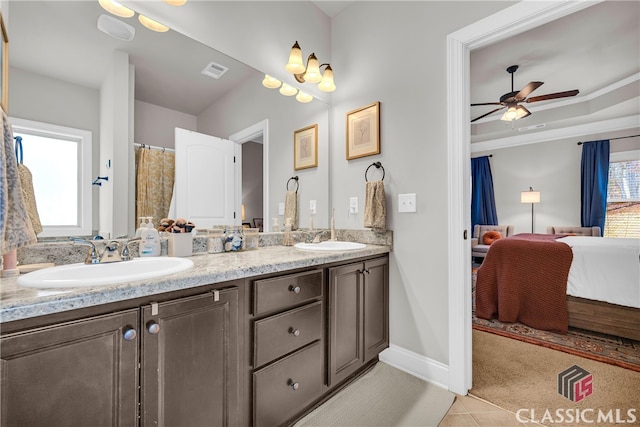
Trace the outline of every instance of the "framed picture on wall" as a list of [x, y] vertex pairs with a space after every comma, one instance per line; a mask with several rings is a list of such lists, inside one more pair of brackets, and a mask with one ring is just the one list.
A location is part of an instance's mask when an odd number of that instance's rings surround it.
[[314, 124], [294, 132], [294, 169], [299, 170], [309, 168], [317, 167], [318, 163], [318, 151], [317, 147], [318, 141], [318, 125]]
[[346, 159], [348, 160], [378, 154], [380, 153], [380, 103], [376, 102], [364, 107], [348, 112], [346, 116]]

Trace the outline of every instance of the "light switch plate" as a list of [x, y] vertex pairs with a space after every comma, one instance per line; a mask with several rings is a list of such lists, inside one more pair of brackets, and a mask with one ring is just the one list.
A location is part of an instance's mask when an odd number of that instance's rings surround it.
[[416, 212], [416, 196], [415, 192], [410, 194], [398, 194], [398, 212], [402, 213], [409, 212]]
[[278, 208], [278, 214], [280, 215], [284, 215], [285, 211], [285, 203], [279, 203]]
[[352, 214], [358, 213], [358, 197], [351, 197], [349, 201], [349, 213]]
[[316, 214], [316, 209], [317, 205], [316, 200], [310, 200], [309, 204], [310, 214]]

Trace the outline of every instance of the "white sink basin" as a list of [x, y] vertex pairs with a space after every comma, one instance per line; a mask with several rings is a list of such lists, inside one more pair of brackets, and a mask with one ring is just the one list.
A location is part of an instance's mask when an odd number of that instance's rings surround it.
[[341, 241], [324, 241], [319, 243], [297, 243], [293, 246], [299, 250], [310, 251], [349, 251], [362, 249], [366, 247], [366, 245], [361, 243]]
[[154, 278], [184, 271], [193, 267], [193, 261], [184, 258], [172, 257], [148, 257], [144, 258], [138, 258], [128, 261], [89, 265], [82, 263], [63, 265], [30, 272], [18, 278], [17, 284], [24, 287], [33, 288], [70, 288], [103, 286], [144, 279]]

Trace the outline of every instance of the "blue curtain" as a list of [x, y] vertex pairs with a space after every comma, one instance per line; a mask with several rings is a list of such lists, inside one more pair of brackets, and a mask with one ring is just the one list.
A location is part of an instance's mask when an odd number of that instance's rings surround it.
[[496, 210], [492, 175], [488, 156], [484, 156], [471, 159], [472, 189], [471, 212], [472, 230], [477, 224], [486, 225], [498, 225], [497, 211]]
[[586, 227], [598, 226], [604, 231], [607, 201], [607, 194], [609, 167], [610, 140], [597, 140], [583, 143], [581, 168], [581, 226]]

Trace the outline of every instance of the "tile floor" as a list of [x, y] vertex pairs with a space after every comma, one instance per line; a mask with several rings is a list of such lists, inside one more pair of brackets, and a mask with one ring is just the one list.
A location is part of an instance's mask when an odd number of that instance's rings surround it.
[[536, 423], [519, 423], [514, 414], [488, 402], [470, 395], [464, 396], [457, 395], [454, 403], [444, 418], [439, 425], [439, 427], [452, 427], [475, 426], [473, 427], [525, 426], [540, 425]]

